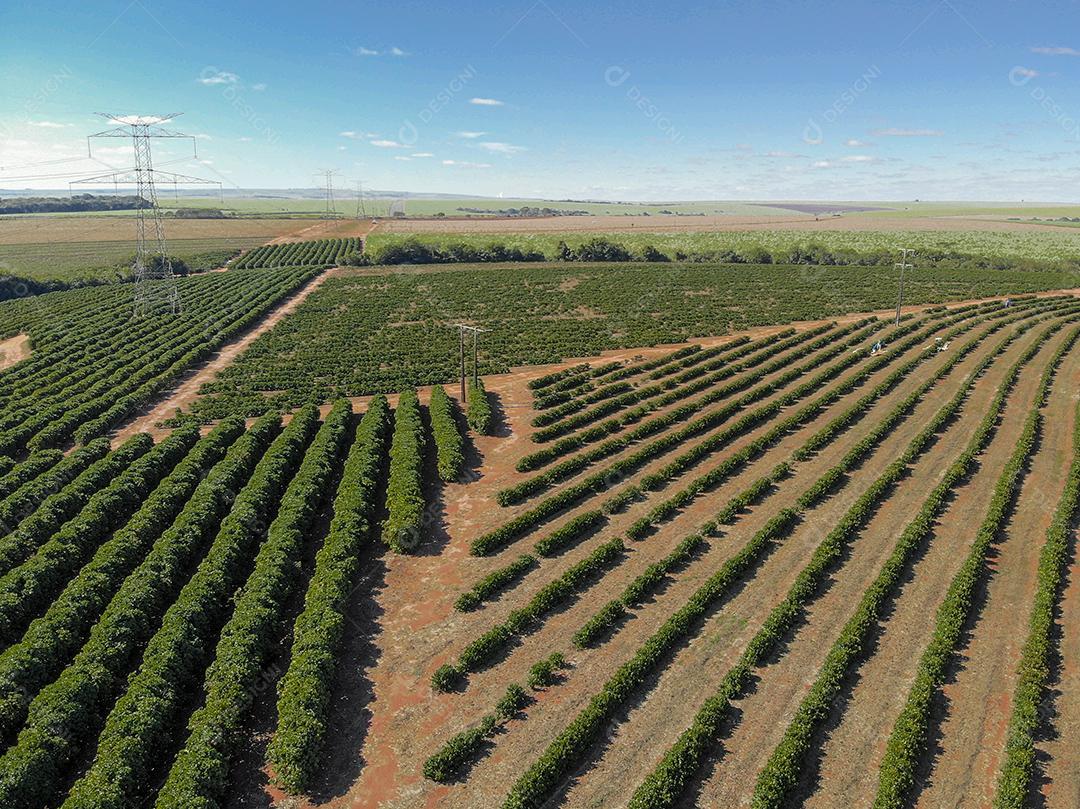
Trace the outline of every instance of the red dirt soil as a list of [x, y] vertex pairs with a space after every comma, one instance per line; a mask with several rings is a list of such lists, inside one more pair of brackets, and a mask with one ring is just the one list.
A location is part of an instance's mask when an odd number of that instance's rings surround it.
[[[565, 684], [536, 694], [538, 703], [527, 709], [528, 720], [509, 723], [490, 753], [474, 766], [466, 783], [448, 787], [427, 783], [418, 772], [422, 761], [449, 737], [489, 711], [509, 682], [521, 682], [530, 663], [556, 648], [569, 653], [568, 635], [603, 602], [614, 596], [637, 571], [663, 554], [753, 477], [764, 472], [825, 421], [867, 390], [871, 381], [757, 463], [739, 479], [702, 498], [644, 542], [630, 544], [626, 561], [591, 589], [580, 602], [547, 620], [502, 662], [471, 677], [465, 694], [433, 695], [427, 682], [432, 671], [564, 568], [583, 557], [598, 540], [618, 535], [632, 520], [719, 460], [714, 458], [611, 522], [597, 539], [542, 565], [507, 596], [472, 614], [454, 613], [452, 600], [474, 580], [519, 554], [558, 523], [553, 522], [491, 560], [470, 558], [467, 545], [482, 532], [503, 522], [516, 511], [491, 507], [495, 492], [523, 476], [513, 470], [517, 459], [535, 447], [526, 439], [532, 414], [526, 381], [552, 369], [535, 368], [485, 380], [507, 420], [499, 437], [476, 437], [475, 482], [446, 485], [436, 503], [431, 539], [416, 557], [387, 556], [369, 562], [365, 587], [356, 594], [370, 646], [359, 651], [347, 646], [338, 687], [350, 695], [335, 703], [335, 740], [328, 755], [326, 780], [316, 788], [317, 799], [288, 799], [262, 786], [266, 778], [250, 771], [237, 773], [236, 806], [476, 806], [497, 804], [508, 787], [614, 669], [691, 589], [780, 506], [774, 501], [744, 517], [726, 536], [710, 541], [710, 551], [598, 651], [567, 654], [573, 666]], [[607, 752], [567, 797], [570, 804], [618, 805], [675, 735], [701, 700], [686, 698], [688, 686], [699, 696], [708, 684], [693, 677], [702, 671], [715, 681], [725, 669], [713, 655], [740, 646], [785, 587], [815, 539], [811, 529], [774, 552], [753, 581], [678, 658], [701, 661], [696, 665], [668, 667], [661, 686], [616, 732], [642, 744], [619, 744], [609, 766]], [[919, 429], [923, 416], [908, 419], [871, 463], [854, 474], [846, 496], [834, 498], [833, 511], [855, 496], [891, 455]], [[918, 408], [926, 415], [943, 402], [973, 356]], [[961, 426], [933, 450], [944, 459], [965, 433]], [[836, 452], [857, 440], [873, 423], [872, 417], [836, 444]], [[874, 408], [880, 413], [918, 382], [911, 380]], [[829, 465], [826, 457], [808, 462], [805, 483]], [[668, 348], [613, 352], [609, 356], [657, 355]], [[872, 544], [877, 548], [889, 538], [883, 530]], [[867, 572], [848, 585], [856, 593]], [[787, 497], [791, 500], [801, 487], [792, 484]], [[968, 404], [974, 412], [982, 398]], [[843, 603], [832, 600], [832, 613]]]

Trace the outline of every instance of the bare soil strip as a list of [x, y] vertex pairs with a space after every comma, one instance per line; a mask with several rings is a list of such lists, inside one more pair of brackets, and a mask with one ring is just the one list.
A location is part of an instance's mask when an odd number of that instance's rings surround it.
[[31, 357], [32, 353], [29, 335], [21, 333], [0, 341], [0, 371]]
[[112, 433], [113, 443], [119, 443], [138, 432], [161, 434], [169, 432], [155, 426], [159, 422], [172, 416], [177, 408], [184, 408], [195, 399], [201, 386], [212, 379], [258, 338], [295, 310], [316, 289], [337, 272], [332, 269], [318, 275], [268, 313], [238, 338], [224, 346], [205, 362], [188, 372], [172, 390], [150, 410], [142, 413]]

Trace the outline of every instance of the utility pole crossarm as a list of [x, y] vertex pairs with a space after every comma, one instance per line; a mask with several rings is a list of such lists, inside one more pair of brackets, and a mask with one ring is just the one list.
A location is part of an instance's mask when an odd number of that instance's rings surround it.
[[478, 369], [478, 334], [487, 333], [491, 330], [460, 323], [451, 325], [459, 330], [459, 359], [460, 379], [461, 401], [464, 406], [466, 402], [466, 374], [465, 351], [465, 331], [471, 332], [473, 337], [473, 382], [474, 386], [479, 384]]

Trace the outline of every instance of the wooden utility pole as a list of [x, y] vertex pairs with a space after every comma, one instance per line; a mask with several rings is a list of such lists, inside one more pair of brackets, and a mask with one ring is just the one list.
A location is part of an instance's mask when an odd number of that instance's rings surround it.
[[473, 384], [477, 386], [479, 382], [478, 365], [478, 335], [490, 331], [481, 328], [464, 324], [456, 324], [453, 326], [459, 330], [459, 361], [461, 392], [461, 401], [464, 406], [466, 402], [466, 373], [465, 350], [465, 331], [471, 332], [473, 337]]

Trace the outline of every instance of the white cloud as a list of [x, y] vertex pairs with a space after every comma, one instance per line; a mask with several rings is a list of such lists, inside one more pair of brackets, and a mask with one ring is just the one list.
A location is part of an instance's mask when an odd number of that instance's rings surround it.
[[831, 161], [827, 160], [820, 160], [816, 161], [812, 164], [812, 168], [823, 169], [833, 168], [837, 165]]
[[939, 137], [944, 134], [942, 130], [923, 129], [886, 128], [874, 130], [871, 134], [877, 137]]
[[236, 84], [240, 78], [235, 73], [224, 71], [219, 71], [213, 68], [208, 68], [203, 71], [197, 81], [204, 85]]
[[502, 142], [481, 142], [478, 146], [490, 152], [509, 155], [519, 153], [527, 150], [526, 147], [519, 146]]
[[391, 48], [389, 52], [392, 56], [401, 57], [409, 55], [407, 52], [400, 48], [395, 46]]
[[254, 141], [252, 137], [244, 136], [239, 138], [240, 143], [241, 142], [245, 142], [245, 143]]
[[475, 139], [483, 136], [487, 134], [486, 132], [478, 131], [459, 131], [454, 133], [456, 137], [468, 139]]
[[251, 90], [259, 92], [264, 91], [267, 87], [266, 83], [256, 83], [251, 86]]
[[411, 155], [412, 158], [431, 158], [435, 156], [433, 153], [427, 152], [419, 152], [413, 153]]
[[1044, 55], [1063, 55], [1067, 56], [1080, 57], [1080, 50], [1074, 48], [1061, 46], [1042, 46], [1031, 48], [1031, 52]]
[[340, 151], [344, 151], [348, 148], [347, 147], [343, 145], [340, 145], [336, 148]]
[[375, 139], [369, 141], [370, 145], [382, 148], [406, 148], [405, 144], [402, 144], [396, 141], [384, 139]]
[[492, 98], [475, 97], [470, 99], [469, 103], [474, 105], [487, 106], [503, 106], [506, 102]]
[[856, 139], [849, 139], [844, 142], [845, 146], [853, 148], [862, 148], [867, 147], [873, 145], [868, 142], [863, 141]]
[[441, 165], [448, 166], [455, 166], [465, 168], [473, 168], [482, 169], [491, 168], [491, 165], [486, 163], [480, 163], [465, 161], [447, 160], [443, 160]]
[[1010, 74], [1017, 77], [1029, 79], [1034, 78], [1040, 75], [1039, 71], [1024, 67], [1019, 66], [1010, 71]]
[[850, 155], [841, 158], [844, 162], [861, 163], [867, 163], [876, 162], [877, 158], [870, 155]]
[[806, 156], [795, 153], [781, 150], [776, 151], [771, 151], [764, 153], [763, 157], [770, 158], [795, 158], [804, 157]]
[[360, 56], [379, 56], [379, 50], [370, 49], [363, 46], [360, 46], [354, 49], [354, 54]]
[[28, 121], [27, 123], [32, 126], [43, 128], [52, 128], [54, 129], [70, 127], [74, 125], [44, 120], [42, 121]]
[[393, 157], [395, 160], [404, 161], [406, 162], [411, 161], [412, 158], [407, 156], [397, 155]]
[[360, 140], [364, 140], [378, 137], [377, 133], [358, 131], [349, 130], [345, 131], [339, 132], [339, 136], [351, 139]]

